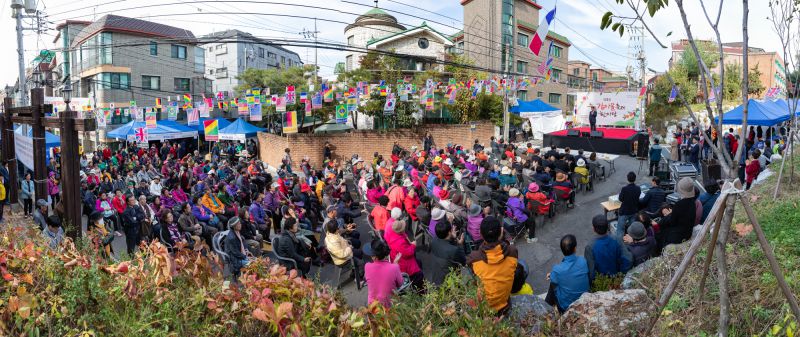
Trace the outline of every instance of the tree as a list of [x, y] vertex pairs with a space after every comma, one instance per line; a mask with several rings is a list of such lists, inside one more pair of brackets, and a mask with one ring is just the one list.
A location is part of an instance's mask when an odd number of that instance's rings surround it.
[[748, 95], [753, 96], [760, 97], [763, 92], [764, 92], [765, 88], [762, 83], [760, 78], [762, 74], [758, 67], [757, 63], [750, 71], [748, 81]]
[[742, 82], [741, 77], [742, 73], [742, 69], [741, 65], [737, 64], [729, 64], [731, 65], [726, 65], [725, 74], [724, 88], [722, 88], [722, 96], [725, 101], [731, 101], [736, 99], [741, 96], [741, 88]]
[[[682, 52], [680, 60], [677, 63], [678, 66], [684, 68], [687, 74], [688, 78], [697, 82], [700, 77], [701, 69], [694, 53], [691, 49], [687, 49]], [[716, 67], [716, 55], [713, 54], [713, 46], [710, 42], [698, 41], [697, 43], [701, 58], [709, 69]]]
[[[666, 75], [661, 75], [656, 80], [651, 95], [652, 99], [648, 102], [646, 118], [646, 123], [660, 130], [664, 122], [677, 120], [683, 111], [683, 107], [677, 99], [673, 102], [669, 103], [669, 97], [672, 89], [672, 85]], [[677, 86], [681, 95], [685, 97], [694, 97], [697, 86], [696, 82], [688, 78], [686, 71], [683, 67], [676, 67], [668, 72]]]

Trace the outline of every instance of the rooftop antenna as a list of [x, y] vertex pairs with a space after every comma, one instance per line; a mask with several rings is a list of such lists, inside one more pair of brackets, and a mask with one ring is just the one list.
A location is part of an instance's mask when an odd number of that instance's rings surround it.
[[378, 0], [374, 0], [375, 6], [375, 8], [378, 8]]

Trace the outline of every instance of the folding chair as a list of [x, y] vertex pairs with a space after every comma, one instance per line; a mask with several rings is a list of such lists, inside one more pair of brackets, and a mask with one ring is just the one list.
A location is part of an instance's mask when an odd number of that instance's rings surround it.
[[271, 241], [273, 249], [273, 252], [276, 257], [279, 261], [279, 262], [283, 262], [288, 264], [290, 265], [292, 269], [299, 270], [297, 263], [295, 260], [288, 257], [281, 256], [278, 252], [279, 242], [280, 239], [279, 236], [274, 236]]
[[[348, 271], [348, 270], [352, 272], [352, 276], [355, 281], [357, 289], [361, 291], [361, 284], [360, 280], [355, 263], [355, 260], [351, 258], [341, 265], [337, 265], [333, 263], [335, 269], [336, 277], [335, 276], [336, 281], [335, 285], [337, 289], [341, 289], [342, 286], [349, 281], [350, 277], [347, 278], [344, 283], [341, 282], [341, 278], [342, 274]], [[334, 256], [330, 250], [327, 252], [333, 257], [339, 258]]]

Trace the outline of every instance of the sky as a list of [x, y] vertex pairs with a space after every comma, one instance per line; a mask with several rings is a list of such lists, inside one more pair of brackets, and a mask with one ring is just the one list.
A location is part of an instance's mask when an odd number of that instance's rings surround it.
[[[265, 38], [301, 39], [303, 30], [312, 31], [317, 17], [318, 40], [326, 42], [345, 43], [344, 27], [375, 5], [373, 0], [248, 0], [230, 1], [187, 0], [37, 0], [39, 9], [45, 18], [47, 30], [40, 34], [26, 30], [24, 39], [25, 61], [30, 62], [41, 49], [54, 48], [55, 26], [67, 20], [92, 20], [109, 13], [148, 20], [188, 29], [198, 36], [227, 29], [238, 29]], [[582, 60], [613, 71], [622, 72], [630, 62], [627, 58], [629, 34], [621, 38], [616, 32], [599, 30], [602, 15], [609, 10], [621, 15], [631, 15], [632, 11], [625, 5], [619, 5], [613, 0], [537, 0], [543, 8], [539, 13], [542, 18], [545, 11], [557, 6], [556, 22], [549, 29], [569, 38], [574, 46], [569, 51], [569, 60]], [[463, 10], [459, 0], [379, 0], [379, 6], [397, 18], [399, 22], [407, 27], [419, 25], [424, 21], [442, 33], [451, 34], [463, 28]], [[652, 18], [646, 16], [645, 21], [666, 48], [662, 48], [648, 32], [643, 43], [648, 67], [658, 71], [666, 70], [671, 56], [670, 43], [687, 36], [674, 0]], [[15, 31], [15, 20], [11, 17], [10, 0], [0, 0], [0, 45], [5, 47], [0, 52], [0, 63], [5, 65], [0, 72], [0, 87], [15, 83], [17, 76], [17, 47]], [[749, 32], [751, 46], [781, 52], [780, 42], [767, 19], [771, 14], [766, 0], [750, 1]], [[737, 42], [742, 40], [742, 2], [725, 0], [719, 27], [723, 42]], [[699, 0], [687, 0], [686, 11], [695, 38], [712, 39], [714, 34], [702, 12]], [[344, 62], [344, 51], [317, 49], [321, 76], [332, 76], [336, 62]], [[304, 63], [314, 63], [314, 48], [287, 47], [299, 54]], [[706, 0], [713, 21], [717, 12], [718, 2]], [[306, 16], [310, 19], [281, 17], [281, 15]], [[294, 6], [290, 4], [320, 7], [328, 9]]]

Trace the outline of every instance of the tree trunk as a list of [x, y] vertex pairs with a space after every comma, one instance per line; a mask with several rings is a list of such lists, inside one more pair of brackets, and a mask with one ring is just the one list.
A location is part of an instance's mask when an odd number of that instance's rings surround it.
[[733, 217], [735, 205], [739, 196], [732, 196], [727, 199], [727, 205], [723, 214], [719, 232], [715, 248], [715, 254], [717, 257], [718, 283], [719, 291], [720, 313], [718, 321], [718, 336], [723, 337], [728, 335], [728, 331], [730, 319], [730, 304], [728, 284], [728, 273], [726, 251], [726, 247]]

